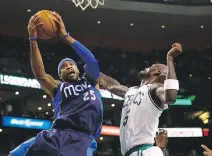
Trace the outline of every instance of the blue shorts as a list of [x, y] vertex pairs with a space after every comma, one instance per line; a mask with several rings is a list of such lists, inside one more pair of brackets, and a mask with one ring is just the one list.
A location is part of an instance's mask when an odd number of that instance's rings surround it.
[[25, 154], [28, 150], [34, 143], [36, 139], [35, 137], [34, 137], [30, 139], [21, 144], [20, 145], [10, 152], [11, 156], [24, 156]]
[[40, 132], [37, 136], [32, 146], [31, 145], [28, 151], [27, 150], [26, 156], [50, 156], [48, 155], [55, 156], [93, 156], [93, 152], [97, 149], [97, 144], [95, 140], [89, 135], [73, 131], [74, 130], [64, 130], [52, 129], [54, 130], [49, 130]]

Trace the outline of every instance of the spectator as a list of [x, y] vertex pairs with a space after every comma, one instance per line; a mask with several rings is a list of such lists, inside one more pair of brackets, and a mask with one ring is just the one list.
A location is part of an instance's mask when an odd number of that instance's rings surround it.
[[203, 145], [200, 146], [206, 151], [203, 152], [204, 156], [212, 156], [212, 150], [210, 150], [207, 146]]

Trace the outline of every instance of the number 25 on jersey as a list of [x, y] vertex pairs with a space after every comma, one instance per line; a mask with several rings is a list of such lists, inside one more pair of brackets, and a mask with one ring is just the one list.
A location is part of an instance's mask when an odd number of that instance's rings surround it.
[[84, 93], [84, 95], [83, 100], [86, 101], [91, 100], [89, 99], [93, 100], [96, 100], [96, 96], [94, 91], [92, 90], [90, 90]]

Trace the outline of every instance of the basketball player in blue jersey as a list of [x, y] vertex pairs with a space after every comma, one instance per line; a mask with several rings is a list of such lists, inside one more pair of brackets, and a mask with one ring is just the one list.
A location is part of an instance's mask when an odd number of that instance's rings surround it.
[[43, 88], [53, 99], [53, 104], [55, 111], [55, 118], [51, 130], [43, 131], [30, 141], [28, 142], [33, 143], [27, 152], [26, 156], [78, 156], [91, 156], [93, 151], [92, 147], [96, 147], [95, 138], [99, 136], [102, 124], [103, 110], [101, 96], [96, 86], [96, 83], [100, 74], [98, 65], [96, 60], [90, 51], [67, 33], [61, 17], [56, 12], [51, 13], [56, 17], [55, 21], [58, 25], [59, 29], [59, 34], [76, 52], [85, 64], [85, 73], [83, 77], [79, 77], [80, 74], [76, 64], [72, 59], [68, 58], [65, 59], [60, 62], [58, 68], [58, 74], [61, 80], [59, 81], [54, 79], [53, 77], [46, 73], [38, 46], [37, 39], [37, 27], [44, 23], [37, 23], [40, 17], [36, 15], [31, 18], [29, 22], [28, 28], [30, 44], [30, 57], [32, 70], [36, 78]]

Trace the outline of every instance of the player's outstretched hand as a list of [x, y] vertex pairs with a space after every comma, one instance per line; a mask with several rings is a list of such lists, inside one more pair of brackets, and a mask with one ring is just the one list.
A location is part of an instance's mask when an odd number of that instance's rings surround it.
[[206, 151], [203, 152], [204, 156], [212, 156], [212, 150], [210, 150], [207, 146], [203, 145], [200, 146]]
[[65, 37], [63, 36], [67, 35], [67, 32], [63, 21], [61, 16], [57, 13], [56, 12], [52, 12], [52, 14], [55, 18], [52, 19], [56, 22], [56, 23], [58, 26], [59, 32], [58, 32], [61, 37]]
[[156, 144], [159, 148], [164, 149], [167, 147], [168, 141], [168, 135], [166, 130], [160, 129], [159, 132], [156, 133], [156, 139], [155, 137]]
[[27, 29], [28, 29], [29, 38], [35, 37], [39, 37], [37, 35], [37, 27], [44, 24], [43, 22], [38, 23], [39, 18], [40, 18], [38, 14], [37, 14], [33, 16], [32, 16], [29, 21]]
[[172, 49], [167, 53], [167, 58], [171, 58], [174, 59], [174, 58], [182, 53], [182, 48], [181, 44], [177, 43], [175, 43], [172, 45]]

